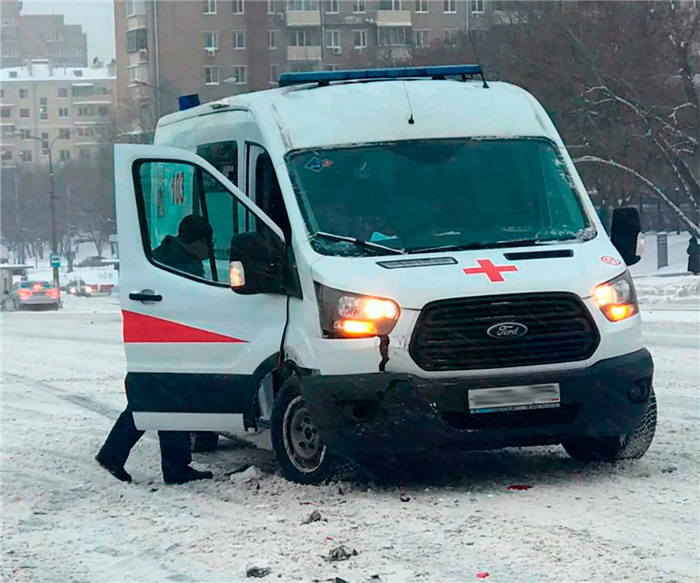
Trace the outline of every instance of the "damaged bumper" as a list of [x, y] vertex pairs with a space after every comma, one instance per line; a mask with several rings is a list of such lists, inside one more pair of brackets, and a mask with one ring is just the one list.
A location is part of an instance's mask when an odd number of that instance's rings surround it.
[[[341, 375], [309, 375], [301, 378], [301, 389], [323, 440], [333, 452], [358, 458], [411, 453], [454, 445], [466, 449], [488, 449], [512, 446], [556, 444], [564, 437], [581, 435], [608, 436], [628, 434], [637, 426], [646, 411], [653, 375], [653, 361], [648, 351], [644, 349], [634, 353], [602, 361], [580, 370], [478, 378], [428, 378], [396, 373], [380, 373]], [[468, 391], [476, 389], [546, 384], [559, 383], [561, 400], [559, 408], [473, 414], [469, 412]]]

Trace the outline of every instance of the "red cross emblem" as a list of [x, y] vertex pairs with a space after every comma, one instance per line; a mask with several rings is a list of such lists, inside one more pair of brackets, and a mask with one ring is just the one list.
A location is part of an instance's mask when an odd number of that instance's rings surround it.
[[508, 265], [500, 266], [494, 265], [492, 261], [487, 259], [483, 260], [480, 259], [476, 261], [480, 267], [476, 268], [466, 268], [463, 270], [465, 274], [469, 275], [474, 274], [486, 274], [491, 282], [503, 282], [505, 281], [500, 272], [515, 272], [519, 270], [516, 265]]

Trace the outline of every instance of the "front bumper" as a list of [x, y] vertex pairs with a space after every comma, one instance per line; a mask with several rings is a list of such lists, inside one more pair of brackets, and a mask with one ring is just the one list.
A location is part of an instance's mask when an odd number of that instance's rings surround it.
[[[468, 449], [488, 449], [512, 446], [556, 444], [568, 436], [610, 436], [627, 434], [636, 427], [646, 412], [653, 374], [652, 358], [646, 348], [633, 353], [601, 361], [585, 369], [477, 378], [426, 378], [408, 374], [378, 373], [347, 375], [311, 375], [300, 378], [301, 389], [323, 440], [333, 452], [358, 458], [419, 452], [447, 446], [456, 446]], [[555, 409], [474, 414], [469, 414], [468, 393], [470, 389], [544, 384], [560, 383], [561, 405]], [[635, 383], [645, 388], [642, 401], [632, 401], [627, 394]]]

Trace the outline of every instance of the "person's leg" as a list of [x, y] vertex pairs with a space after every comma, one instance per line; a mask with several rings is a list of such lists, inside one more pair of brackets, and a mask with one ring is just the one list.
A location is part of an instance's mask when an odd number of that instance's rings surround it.
[[194, 432], [194, 436], [192, 448], [192, 452], [214, 452], [217, 447], [219, 436], [217, 433], [211, 432]]
[[133, 478], [123, 469], [130, 452], [145, 431], [138, 430], [135, 426], [132, 412], [128, 406], [120, 415], [109, 434], [104, 444], [95, 458], [101, 466], [106, 469], [119, 480], [129, 482]]
[[207, 479], [212, 477], [212, 472], [202, 472], [194, 469], [189, 466], [192, 460], [191, 455], [189, 432], [173, 431], [159, 431], [160, 444], [161, 450], [161, 461], [163, 477], [166, 484], [179, 484], [200, 479]]

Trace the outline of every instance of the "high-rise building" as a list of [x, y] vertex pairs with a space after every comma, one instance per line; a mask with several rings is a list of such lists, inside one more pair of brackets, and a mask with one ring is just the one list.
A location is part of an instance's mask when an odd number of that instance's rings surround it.
[[86, 67], [88, 63], [87, 40], [80, 25], [66, 25], [63, 15], [25, 15], [21, 13], [22, 3], [16, 0], [3, 0], [0, 4], [0, 25], [1, 57], [0, 64], [1, 68], [23, 66], [33, 59], [47, 59], [53, 66]]
[[54, 162], [89, 159], [97, 156], [99, 148], [104, 146], [106, 137], [114, 133], [114, 115], [116, 80], [113, 68], [90, 68], [56, 67], [46, 60], [33, 60], [25, 67], [13, 67], [0, 70], [0, 146], [2, 167], [27, 166], [47, 166], [49, 158], [48, 146], [53, 146], [51, 150]]
[[281, 72], [348, 68], [403, 63], [411, 58], [412, 51], [454, 43], [461, 32], [482, 28], [499, 11], [494, 0], [205, 0], [183, 2], [156, 0], [114, 0], [115, 14], [119, 105], [133, 124], [150, 132], [159, 116], [176, 110], [178, 95], [197, 93], [207, 101], [239, 93], [275, 87]]

